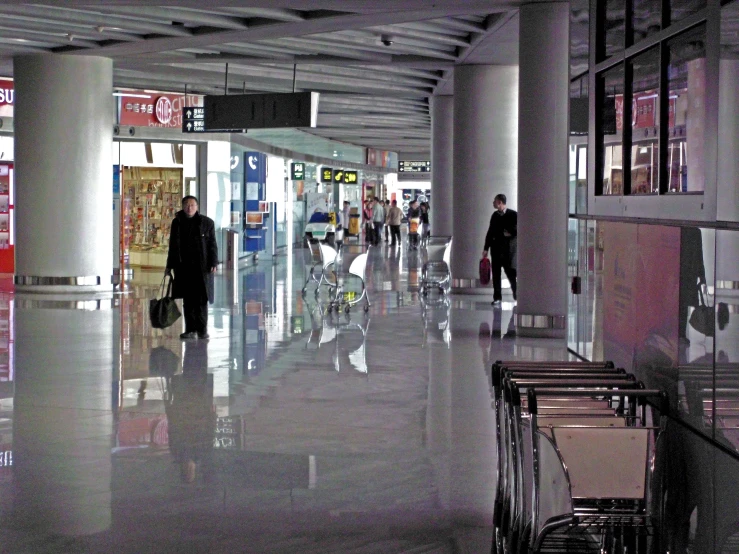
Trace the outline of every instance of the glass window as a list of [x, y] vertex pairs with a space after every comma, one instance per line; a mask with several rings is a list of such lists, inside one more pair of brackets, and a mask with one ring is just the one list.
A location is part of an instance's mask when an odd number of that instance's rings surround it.
[[632, 72], [631, 149], [631, 194], [651, 194], [659, 192], [659, 62], [659, 47], [655, 47], [634, 58], [630, 62]]
[[699, 11], [706, 8], [707, 3], [706, 0], [670, 0], [669, 5], [670, 9], [669, 13], [670, 17], [670, 22], [673, 23], [677, 22]]
[[580, 75], [588, 70], [589, 58], [589, 4], [588, 0], [571, 0], [570, 23], [570, 76], [573, 77]]
[[605, 12], [603, 19], [602, 17], [603, 32], [599, 34], [603, 37], [604, 43], [601, 47], [600, 61], [624, 50], [625, 44], [625, 0], [603, 0]]
[[636, 44], [641, 40], [661, 30], [661, 0], [632, 0], [632, 37], [631, 44]]
[[596, 194], [611, 195], [618, 195], [623, 194], [623, 156], [622, 143], [623, 117], [624, 67], [622, 63], [604, 72], [598, 78], [598, 118], [599, 169], [602, 173], [596, 184]]
[[668, 192], [702, 192], [705, 188], [705, 158], [704, 154], [706, 111], [706, 77], [705, 26], [701, 25], [667, 42], [669, 60], [668, 71], [669, 114], [668, 121], [668, 151], [667, 162], [669, 179]]

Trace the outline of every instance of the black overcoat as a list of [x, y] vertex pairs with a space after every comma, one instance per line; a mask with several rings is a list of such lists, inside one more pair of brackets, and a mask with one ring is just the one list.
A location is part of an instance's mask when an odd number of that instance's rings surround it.
[[[208, 297], [208, 301], [212, 303], [214, 299], [214, 282], [213, 275], [210, 270], [218, 265], [218, 252], [215, 234], [215, 229], [213, 220], [197, 212], [193, 217], [198, 227], [197, 235], [200, 239], [195, 247], [200, 249], [198, 256], [201, 271]], [[185, 280], [180, 278], [178, 286], [178, 271], [181, 276], [185, 268], [182, 263], [183, 257], [182, 253], [183, 243], [180, 231], [180, 221], [187, 217], [183, 211], [178, 211], [173, 221], [171, 227], [167, 265], [167, 269], [174, 270], [173, 297], [183, 299], [185, 292], [182, 286]]]
[[[510, 209], [506, 209], [505, 213], [501, 214], [496, 210], [492, 214], [485, 240], [484, 251], [490, 249], [491, 258], [496, 258], [500, 260], [503, 265], [508, 265], [516, 270], [517, 264], [517, 211]], [[510, 236], [505, 236], [504, 231], [508, 232]]]

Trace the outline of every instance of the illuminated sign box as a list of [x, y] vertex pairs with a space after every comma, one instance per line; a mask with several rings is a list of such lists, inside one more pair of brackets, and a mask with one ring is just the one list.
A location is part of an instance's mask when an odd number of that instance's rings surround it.
[[301, 162], [291, 162], [291, 179], [293, 180], [300, 181], [305, 180], [305, 163]]
[[342, 169], [335, 169], [333, 172], [333, 182], [336, 183], [343, 183], [344, 181], [344, 170]]
[[345, 170], [344, 175], [343, 182], [346, 184], [358, 184], [358, 172], [354, 170]]
[[431, 162], [429, 161], [410, 161], [400, 160], [399, 163], [399, 172], [404, 173], [430, 173], [431, 169], [430, 170]]
[[333, 176], [334, 172], [333, 168], [327, 167], [323, 167], [321, 173], [321, 182], [323, 183], [328, 182], [332, 182], [333, 180]]

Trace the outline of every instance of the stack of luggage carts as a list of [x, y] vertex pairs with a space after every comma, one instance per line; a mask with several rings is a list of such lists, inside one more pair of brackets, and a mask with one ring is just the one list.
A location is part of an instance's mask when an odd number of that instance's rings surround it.
[[610, 363], [496, 361], [492, 369], [498, 455], [497, 482], [492, 553], [582, 552], [587, 553], [634, 553], [659, 552], [657, 525], [661, 520], [659, 479], [655, 475], [661, 462], [656, 453], [667, 415], [667, 396], [659, 390], [648, 390], [630, 374]]

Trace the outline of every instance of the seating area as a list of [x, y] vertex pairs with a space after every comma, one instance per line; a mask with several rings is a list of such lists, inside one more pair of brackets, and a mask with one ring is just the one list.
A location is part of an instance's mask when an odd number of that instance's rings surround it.
[[492, 553], [592, 552], [625, 553], [660, 552], [656, 530], [661, 519], [659, 471], [662, 461], [658, 447], [665, 426], [668, 404], [666, 395], [661, 391], [647, 389], [630, 374], [610, 363], [496, 361], [492, 367], [498, 458]]

